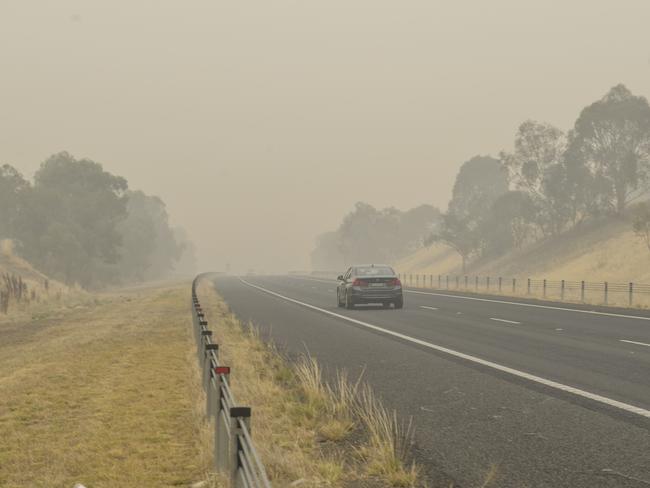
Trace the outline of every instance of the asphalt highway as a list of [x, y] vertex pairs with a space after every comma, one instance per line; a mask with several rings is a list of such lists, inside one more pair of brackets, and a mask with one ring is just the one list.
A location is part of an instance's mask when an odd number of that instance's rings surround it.
[[414, 453], [434, 483], [448, 476], [463, 488], [480, 487], [488, 471], [496, 467], [497, 478], [489, 487], [588, 487], [650, 487], [650, 314], [635, 311], [603, 309], [493, 297], [481, 297], [407, 288], [404, 310], [365, 306], [352, 310], [336, 308], [335, 281], [293, 276], [215, 277], [216, 288], [239, 318], [260, 327], [262, 335], [293, 357], [308, 351], [332, 372], [343, 368], [353, 375], [362, 373], [388, 406], [397, 410], [402, 418], [412, 417], [416, 428]]

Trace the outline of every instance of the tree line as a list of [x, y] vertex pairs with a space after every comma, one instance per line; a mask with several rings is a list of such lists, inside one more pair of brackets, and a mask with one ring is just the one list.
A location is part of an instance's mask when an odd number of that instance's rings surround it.
[[[46, 274], [65, 283], [91, 287], [161, 278], [173, 270], [189, 273], [193, 272], [194, 252], [193, 246], [181, 228], [171, 228], [165, 203], [160, 198], [135, 190], [130, 190], [126, 178], [108, 173], [101, 164], [88, 159], [76, 159], [65, 151], [50, 157], [41, 164], [31, 183], [14, 167], [7, 165], [0, 166], [0, 239], [12, 239], [16, 252]], [[178, 262], [183, 262], [186, 269], [178, 269]]]
[[[623, 85], [616, 85], [603, 97], [583, 109], [571, 130], [565, 132], [549, 124], [530, 120], [523, 122], [516, 131], [513, 150], [500, 152], [499, 157], [477, 156], [462, 164], [456, 179], [447, 211], [443, 214], [440, 226], [426, 239], [425, 243], [442, 242], [454, 248], [462, 258], [463, 271], [469, 259], [499, 255], [532, 242], [559, 234], [597, 217], [612, 216], [622, 217], [632, 203], [646, 195], [650, 185], [650, 107], [646, 98], [634, 95]], [[643, 219], [650, 220], [646, 202], [637, 208], [634, 225], [639, 234], [643, 232]]]
[[353, 211], [347, 214], [337, 230], [320, 235], [316, 241], [316, 246], [311, 255], [312, 270], [338, 270], [354, 263], [390, 263], [420, 248], [424, 238], [429, 235], [440, 220], [440, 211], [431, 205], [422, 205], [406, 211], [393, 208], [378, 209], [364, 202], [357, 202]]

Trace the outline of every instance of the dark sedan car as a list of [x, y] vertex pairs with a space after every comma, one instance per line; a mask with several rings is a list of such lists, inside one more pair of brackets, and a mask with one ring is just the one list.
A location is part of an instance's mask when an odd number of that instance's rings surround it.
[[337, 287], [337, 306], [350, 309], [359, 304], [379, 303], [388, 308], [391, 303], [398, 309], [403, 307], [403, 296], [401, 283], [393, 269], [389, 266], [378, 264], [356, 265], [350, 267], [345, 274], [338, 277], [339, 283]]

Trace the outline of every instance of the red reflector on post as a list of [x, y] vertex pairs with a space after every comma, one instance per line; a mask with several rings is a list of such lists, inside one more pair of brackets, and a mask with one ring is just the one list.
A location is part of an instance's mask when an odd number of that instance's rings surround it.
[[220, 375], [229, 375], [230, 373], [230, 367], [224, 366], [218, 366], [214, 368], [214, 370], [215, 374]]

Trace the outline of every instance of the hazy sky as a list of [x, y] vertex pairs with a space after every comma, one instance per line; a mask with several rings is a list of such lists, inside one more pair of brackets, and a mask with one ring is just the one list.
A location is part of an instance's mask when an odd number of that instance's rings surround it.
[[356, 201], [405, 208], [428, 202], [444, 208], [459, 165], [472, 156], [509, 148], [518, 124], [528, 118], [551, 122], [566, 130], [572, 125], [580, 109], [622, 81], [635, 93], [650, 96], [650, 1], [577, 0], [550, 1], [294, 0], [183, 0], [0, 0], [0, 163], [11, 163], [30, 176], [47, 155], [63, 150], [95, 160], [129, 180], [131, 186], [164, 198], [175, 223], [185, 226], [197, 245], [203, 269], [221, 269], [227, 261], [235, 268], [282, 269], [306, 267], [315, 235], [335, 228]]

